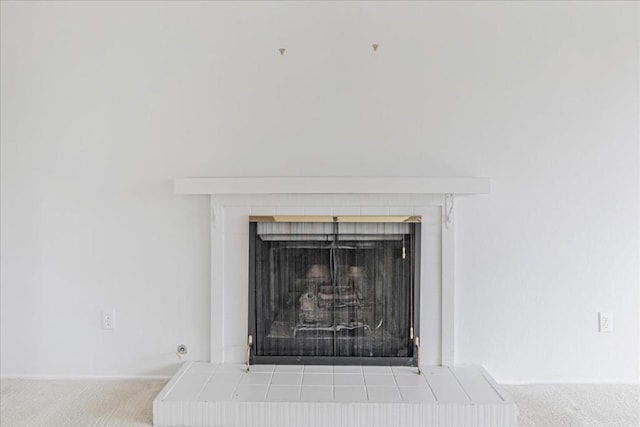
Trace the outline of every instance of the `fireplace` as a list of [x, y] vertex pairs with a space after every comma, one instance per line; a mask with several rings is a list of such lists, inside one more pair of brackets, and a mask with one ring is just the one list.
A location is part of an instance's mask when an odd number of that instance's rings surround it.
[[[211, 363], [187, 362], [154, 401], [154, 425], [208, 425], [339, 426], [402, 425], [406, 426], [503, 425], [515, 425], [516, 407], [481, 367], [454, 366], [454, 290], [455, 218], [454, 199], [457, 195], [490, 193], [488, 178], [344, 178], [292, 177], [252, 178], [217, 177], [176, 179], [175, 193], [210, 195], [211, 281]], [[313, 366], [325, 363], [335, 365], [417, 365], [421, 367], [393, 366]], [[256, 366], [246, 372], [247, 355]]]
[[249, 308], [250, 362], [254, 364], [268, 363], [297, 364], [418, 365], [419, 346], [414, 337], [419, 336], [419, 297], [421, 216], [251, 216], [249, 224]]

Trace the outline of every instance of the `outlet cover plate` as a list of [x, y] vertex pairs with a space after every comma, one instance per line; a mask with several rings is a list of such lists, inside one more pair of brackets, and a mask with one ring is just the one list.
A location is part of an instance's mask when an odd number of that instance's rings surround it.
[[113, 310], [103, 310], [102, 313], [102, 328], [105, 329], [110, 330], [115, 329], [115, 311]]
[[613, 330], [613, 326], [612, 313], [610, 312], [599, 312], [599, 332], [612, 332]]

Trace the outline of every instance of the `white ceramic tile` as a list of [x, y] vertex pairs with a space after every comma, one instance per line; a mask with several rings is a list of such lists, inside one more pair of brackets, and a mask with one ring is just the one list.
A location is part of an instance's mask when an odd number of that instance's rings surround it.
[[283, 373], [275, 372], [271, 380], [271, 384], [276, 385], [287, 385], [292, 386], [294, 385], [299, 386], [302, 382], [302, 373]]
[[430, 238], [432, 239], [423, 239], [420, 248], [422, 259], [431, 263], [441, 265], [442, 247], [442, 243], [440, 239]]
[[185, 375], [202, 374], [211, 374], [218, 368], [217, 364], [205, 362], [195, 362], [190, 365], [188, 370], [185, 373]]
[[246, 371], [246, 365], [244, 364], [240, 364], [237, 363], [233, 364], [220, 364], [216, 370], [216, 373], [227, 372], [245, 373]]
[[183, 382], [197, 382], [206, 383], [210, 377], [215, 373], [213, 372], [201, 372], [189, 370], [182, 375], [181, 380]]
[[415, 209], [411, 206], [390, 206], [389, 209], [389, 215], [413, 215]]
[[365, 384], [368, 386], [391, 386], [396, 387], [396, 382], [393, 375], [388, 375], [364, 374]]
[[304, 370], [304, 365], [276, 365], [275, 372], [279, 373], [283, 372], [290, 373], [302, 373]]
[[[248, 235], [227, 233], [224, 237], [225, 264], [224, 273], [224, 301], [224, 307], [212, 307], [212, 311], [222, 308], [224, 321], [225, 350], [237, 349], [243, 351], [246, 347], [247, 334], [239, 331], [246, 331], [248, 326], [248, 308], [246, 304], [239, 305], [239, 301], [248, 302], [248, 280], [249, 260], [247, 255], [249, 246]], [[229, 359], [224, 360], [241, 361], [235, 358]]]
[[392, 369], [394, 375], [417, 375], [417, 367], [401, 366], [393, 366]]
[[352, 402], [367, 401], [367, 395], [366, 390], [364, 386], [335, 386], [334, 389], [334, 400], [338, 402]]
[[239, 372], [216, 372], [209, 380], [210, 383], [229, 383], [236, 384], [247, 374]]
[[306, 365], [304, 368], [304, 373], [333, 373], [333, 366], [327, 365]]
[[303, 208], [307, 204], [306, 201], [308, 199], [307, 195], [301, 194], [281, 194], [282, 201], [275, 206], [280, 206], [282, 207], [287, 206], [299, 208]]
[[248, 232], [249, 228], [249, 217], [252, 211], [250, 207], [235, 207], [227, 206], [224, 210], [224, 216], [225, 232]]
[[265, 400], [268, 386], [266, 385], [241, 384], [237, 386], [231, 400], [249, 401], [262, 402]]
[[427, 230], [440, 231], [442, 224], [442, 211], [441, 207], [429, 206], [420, 206], [414, 208], [414, 215], [418, 215], [422, 216], [422, 226], [423, 230]]
[[332, 214], [332, 208], [328, 206], [306, 206], [305, 209], [305, 215], [322, 215], [331, 216]]
[[252, 206], [251, 209], [251, 215], [258, 216], [271, 216], [276, 214], [276, 212], [275, 207], [271, 206]]
[[367, 387], [368, 399], [369, 401], [380, 402], [397, 402], [401, 401], [401, 396], [397, 387], [380, 387], [375, 386], [371, 387]]
[[[168, 393], [182, 382], [183, 370], [171, 381], [154, 401], [154, 425], [253, 425], [288, 427], [305, 425], [299, 421], [305, 419], [315, 426], [336, 426], [343, 425], [369, 427], [378, 422], [387, 425], [401, 425], [405, 427], [459, 425], [464, 419], [467, 424], [480, 425], [511, 426], [516, 425], [516, 408], [514, 402], [490, 403], [476, 401], [477, 395], [473, 392], [479, 385], [475, 383], [468, 389], [469, 383], [454, 377], [451, 368], [423, 367], [431, 387], [398, 387], [402, 399], [399, 403], [393, 387], [329, 386], [274, 387], [271, 398], [292, 401], [291, 405], [276, 401], [266, 401], [270, 386], [240, 383], [233, 392], [233, 384], [208, 382], [196, 397], [176, 400], [163, 400]], [[184, 390], [191, 392], [198, 386], [194, 381], [185, 381]], [[483, 380], [487, 374], [478, 369], [477, 379]], [[487, 379], [492, 390], [499, 390], [499, 386]], [[363, 411], [375, 411], [373, 416], [363, 417]], [[388, 422], [397, 418], [402, 413], [402, 422]], [[300, 402], [295, 398], [297, 389], [299, 393]], [[438, 400], [434, 399], [433, 392], [438, 395]], [[335, 399], [330, 401], [333, 391]], [[356, 405], [349, 402], [361, 402]]]
[[205, 385], [208, 377], [204, 375], [199, 378], [181, 379], [173, 388], [163, 400], [172, 401], [192, 400], [198, 395]]
[[243, 376], [240, 382], [242, 384], [270, 384], [272, 373], [262, 373], [250, 372]]
[[364, 385], [364, 377], [360, 374], [334, 374], [334, 386], [360, 386]]
[[267, 395], [267, 401], [279, 401], [296, 402], [299, 400], [300, 390], [300, 386], [274, 385], [270, 385]]
[[302, 382], [303, 386], [333, 386], [333, 374], [327, 373], [322, 373], [318, 374], [312, 373], [306, 373], [305, 371]]
[[395, 378], [398, 385], [399, 386], [425, 387], [428, 387], [426, 381], [422, 375], [413, 374], [415, 375], [397, 375]]
[[303, 385], [301, 390], [300, 399], [302, 401], [314, 401], [318, 402], [333, 401], [333, 387], [329, 386], [305, 386]]
[[279, 215], [304, 215], [306, 209], [302, 206], [277, 206], [276, 209], [276, 214]]
[[231, 399], [234, 393], [236, 386], [235, 384], [213, 383], [208, 383], [200, 393], [196, 400], [205, 401], [227, 401]]
[[250, 372], [254, 373], [272, 373], [275, 369], [275, 365], [251, 365], [250, 370]]
[[342, 373], [357, 374], [361, 374], [362, 372], [362, 367], [360, 366], [334, 366], [333, 368], [334, 373]]
[[403, 401], [413, 403], [432, 403], [436, 401], [432, 392], [428, 387], [399, 387], [402, 398]]
[[452, 371], [449, 367], [437, 366], [432, 366], [423, 370], [423, 374], [428, 382], [429, 387], [433, 393], [438, 403], [465, 402], [471, 402], [469, 392], [464, 389], [458, 378], [454, 376]]
[[[441, 200], [437, 202], [438, 206], [429, 206], [425, 204], [414, 205], [414, 215], [420, 215], [426, 217], [433, 217], [441, 212], [443, 200], [442, 198]], [[444, 196], [439, 196], [442, 197]]]
[[[221, 351], [221, 357], [225, 360], [229, 360], [240, 361], [246, 358], [246, 335], [243, 341], [241, 334], [233, 337], [227, 337], [227, 345]], [[246, 331], [248, 321], [247, 312], [244, 311], [245, 318], [240, 323], [230, 324], [229, 318], [225, 316], [225, 320], [226, 324], [224, 326], [225, 334], [235, 333], [239, 332], [235, 328], [239, 327], [244, 327]], [[246, 364], [244, 369], [246, 372]]]
[[360, 215], [360, 207], [358, 206], [335, 206], [337, 207], [333, 207], [332, 211], [334, 216], [349, 215]]
[[382, 215], [384, 216], [389, 215], [389, 209], [388, 207], [380, 206], [362, 206], [361, 208], [361, 212], [360, 214], [364, 216], [371, 215]]
[[368, 374], [375, 374], [379, 375], [386, 374], [390, 375], [393, 373], [390, 366], [363, 366], [362, 368], [365, 375]]

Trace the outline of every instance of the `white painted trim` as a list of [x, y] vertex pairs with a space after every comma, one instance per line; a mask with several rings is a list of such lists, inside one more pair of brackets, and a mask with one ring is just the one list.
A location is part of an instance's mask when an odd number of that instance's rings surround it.
[[[227, 306], [238, 302], [228, 301], [225, 292], [227, 288], [227, 261], [225, 251], [225, 238], [227, 231], [227, 222], [232, 223], [235, 219], [228, 216], [227, 209], [242, 207], [248, 208], [261, 207], [273, 207], [288, 213], [288, 208], [298, 209], [302, 206], [350, 206], [354, 207], [389, 206], [401, 206], [418, 215], [423, 208], [438, 208], [443, 212], [445, 196], [433, 194], [417, 195], [360, 195], [355, 196], [346, 194], [328, 195], [307, 194], [309, 195], [212, 195], [210, 200], [211, 224], [211, 310], [210, 325], [211, 330], [210, 357], [211, 363], [233, 363], [242, 361], [231, 354], [237, 355], [237, 343], [229, 348], [229, 337], [224, 336], [227, 332]], [[442, 346], [442, 324], [439, 318], [440, 330], [437, 345], [437, 359], [430, 357], [428, 362], [441, 364]], [[421, 343], [423, 347], [430, 345], [425, 330], [421, 329]], [[444, 215], [440, 214], [440, 231], [444, 226]], [[440, 297], [439, 306], [442, 314], [442, 301]], [[440, 279], [440, 295], [442, 298], [442, 284]], [[423, 323], [424, 314], [421, 314], [421, 327]], [[426, 313], [423, 306], [420, 313]]]
[[0, 379], [15, 379], [38, 380], [115, 380], [167, 380], [173, 377], [170, 375], [95, 375], [73, 374], [0, 374]]
[[[452, 212], [448, 229], [446, 225], [446, 194], [424, 194], [415, 196], [404, 194], [383, 196], [368, 194], [357, 196], [343, 194], [329, 195], [309, 194], [296, 196], [287, 194], [277, 195], [268, 195], [229, 194], [227, 195], [211, 195], [210, 205], [211, 235], [211, 310], [210, 325], [211, 329], [210, 358], [211, 363], [227, 363], [240, 361], [230, 359], [225, 334], [225, 309], [229, 303], [225, 297], [226, 263], [224, 250], [225, 244], [226, 222], [234, 220], [227, 217], [227, 208], [240, 207], [252, 208], [258, 206], [282, 208], [285, 213], [288, 207], [312, 206], [408, 206], [418, 210], [429, 207], [435, 207], [441, 209], [441, 251], [440, 338], [438, 343], [439, 363], [445, 366], [452, 366], [454, 362], [454, 262], [455, 251], [454, 232], [455, 223]], [[428, 343], [425, 333], [421, 327], [422, 346]]]
[[614, 379], [601, 380], [601, 379], [591, 381], [589, 380], [569, 380], [547, 379], [542, 379], [522, 381], [512, 380], [500, 380], [499, 383], [502, 386], [516, 386], [521, 385], [525, 386], [530, 385], [640, 385], [640, 382], [636, 381], [631, 381], [624, 379]]
[[454, 327], [455, 311], [455, 280], [454, 276], [455, 260], [455, 226], [454, 213], [453, 209], [447, 213], [447, 205], [443, 201], [442, 210], [442, 245], [441, 250], [442, 264], [441, 327], [441, 345], [442, 357], [441, 362], [443, 366], [454, 366], [455, 329]]
[[211, 363], [224, 363], [224, 309], [225, 305], [224, 296], [225, 259], [224, 248], [224, 206], [221, 201], [214, 197], [211, 197], [210, 204], [210, 236], [211, 240], [210, 255], [210, 284], [211, 288], [210, 301], [210, 359]]
[[199, 178], [174, 178], [174, 194], [206, 194], [210, 195], [249, 194], [448, 194], [488, 194], [490, 190], [490, 178], [460, 177], [203, 177]]

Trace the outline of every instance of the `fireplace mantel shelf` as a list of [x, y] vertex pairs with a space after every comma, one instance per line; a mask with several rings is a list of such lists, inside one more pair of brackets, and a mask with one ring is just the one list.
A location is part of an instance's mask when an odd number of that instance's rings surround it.
[[488, 194], [490, 190], [490, 179], [473, 177], [200, 177], [196, 178], [174, 178], [174, 190], [175, 194], [196, 195], [284, 194]]

